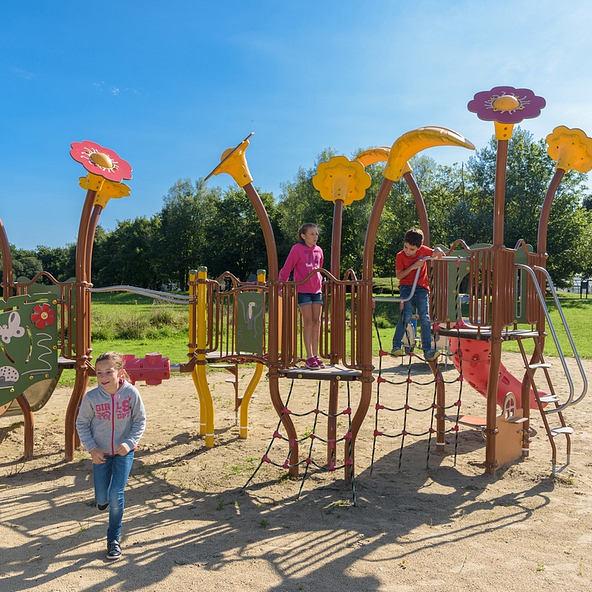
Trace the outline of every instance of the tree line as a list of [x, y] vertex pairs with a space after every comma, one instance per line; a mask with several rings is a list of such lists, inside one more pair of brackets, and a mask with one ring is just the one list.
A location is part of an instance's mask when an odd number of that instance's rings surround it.
[[[143, 217], [118, 222], [113, 232], [98, 226], [93, 253], [92, 281], [96, 287], [123, 284], [156, 289], [173, 286], [186, 289], [189, 270], [205, 264], [212, 278], [228, 270], [243, 280], [268, 266], [265, 242], [256, 214], [246, 194], [238, 187], [227, 188], [208, 187], [203, 180], [178, 180], [163, 198], [162, 210], [150, 218]], [[443, 166], [426, 156], [415, 157], [411, 164], [426, 204], [430, 226], [431, 244], [451, 245], [456, 239], [463, 239], [468, 245], [491, 242], [493, 234], [493, 205], [497, 142], [493, 139], [461, 165]], [[585, 184], [586, 175], [571, 171], [562, 180], [552, 208], [548, 226], [548, 268], [556, 286], [569, 286], [575, 273], [589, 278], [592, 271], [592, 198]], [[543, 199], [556, 164], [549, 158], [544, 140], [535, 141], [530, 133], [517, 127], [509, 144], [505, 208], [505, 246], [514, 247], [520, 238], [536, 248], [538, 221]], [[330, 261], [333, 203], [322, 199], [311, 183], [318, 164], [337, 155], [329, 149], [324, 151], [310, 169], [300, 168], [292, 181], [283, 184], [277, 201], [271, 193], [259, 192], [268, 213], [276, 239], [280, 267], [296, 239], [297, 228], [304, 222], [316, 222], [321, 230], [319, 242], [325, 253], [325, 260]], [[419, 224], [413, 197], [404, 181], [398, 181], [391, 189], [377, 233], [375, 255], [375, 276], [394, 276], [394, 263], [406, 229]], [[341, 270], [352, 268], [357, 274], [361, 270], [363, 246], [370, 212], [382, 180], [382, 163], [366, 167], [373, 181], [364, 198], [343, 209]], [[34, 250], [24, 250], [11, 245], [15, 277], [31, 277], [43, 269], [61, 281], [74, 277], [75, 268], [75, 243], [56, 248], [39, 246]]]

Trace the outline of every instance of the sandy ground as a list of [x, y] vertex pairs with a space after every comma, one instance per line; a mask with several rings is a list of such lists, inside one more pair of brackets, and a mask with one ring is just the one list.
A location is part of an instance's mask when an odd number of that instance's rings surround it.
[[[354, 487], [344, 480], [344, 471], [324, 472], [311, 463], [305, 479], [289, 479], [282, 468], [264, 463], [243, 491], [264, 453], [281, 466], [287, 455], [287, 442], [272, 437], [278, 423], [263, 379], [250, 406], [250, 438], [240, 440], [233, 407], [232, 387], [224, 370], [212, 371], [210, 377], [216, 409], [216, 447], [208, 449], [199, 433], [199, 404], [189, 376], [178, 376], [157, 387], [139, 385], [148, 413], [148, 426], [136, 455], [127, 491], [122, 541], [124, 557], [115, 563], [105, 560], [106, 515], [94, 508], [90, 456], [79, 450], [73, 463], [64, 463], [63, 422], [70, 391], [58, 388], [46, 406], [35, 415], [35, 457], [23, 463], [23, 428], [18, 417], [0, 417], [0, 591], [9, 592], [30, 589], [42, 591], [164, 590], [269, 591], [427, 591], [592, 590], [592, 405], [590, 396], [565, 414], [574, 431], [571, 465], [553, 479], [551, 475], [551, 450], [538, 416], [531, 422], [539, 434], [532, 442], [530, 456], [488, 475], [482, 470], [485, 448], [481, 432], [467, 427], [447, 434], [447, 452], [438, 452], [428, 435], [411, 436], [429, 431], [434, 388], [426, 365], [413, 365], [409, 403], [416, 411], [379, 412], [378, 429], [392, 436], [408, 430], [401, 455], [401, 437], [378, 437], [373, 455], [374, 408], [367, 417], [358, 441]], [[326, 417], [311, 410], [326, 409], [326, 382], [319, 393], [316, 381], [295, 381], [288, 404], [300, 433], [326, 434]], [[403, 405], [407, 390], [406, 366], [384, 357], [383, 375], [391, 382], [381, 384], [381, 402], [396, 409]], [[483, 416], [485, 400], [465, 384], [461, 393], [463, 412]], [[326, 460], [326, 444], [315, 438], [310, 456], [320, 466]], [[460, 386], [451, 367], [445, 374], [451, 404], [457, 397]], [[505, 355], [503, 363], [521, 377], [519, 356]], [[341, 386], [340, 410], [348, 406], [346, 385]], [[560, 464], [565, 460], [565, 439], [557, 441]], [[358, 387], [350, 385], [351, 407], [357, 407]], [[339, 436], [347, 431], [347, 414], [339, 419]], [[307, 456], [310, 438], [301, 448], [301, 459]], [[337, 462], [343, 464], [343, 445], [339, 444]], [[281, 384], [287, 398], [290, 383]], [[589, 376], [592, 363], [584, 363]]]

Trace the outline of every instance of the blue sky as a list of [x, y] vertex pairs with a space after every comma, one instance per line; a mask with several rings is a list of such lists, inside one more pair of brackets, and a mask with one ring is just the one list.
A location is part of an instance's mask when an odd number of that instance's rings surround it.
[[[68, 155], [71, 141], [91, 140], [114, 150], [133, 166], [132, 196], [109, 202], [100, 223], [111, 231], [119, 220], [153, 215], [162, 208], [162, 197], [178, 179], [204, 177], [216, 166], [222, 152], [255, 131], [246, 155], [255, 185], [279, 197], [281, 183], [294, 179], [299, 167], [310, 168], [321, 151], [329, 147], [349, 157], [360, 147], [391, 145], [402, 133], [426, 125], [439, 125], [456, 130], [482, 149], [493, 134], [493, 123], [481, 121], [465, 107], [475, 93], [501, 85], [529, 88], [548, 101], [540, 117], [522, 123], [539, 140], [559, 125], [581, 128], [592, 137], [592, 79], [588, 67], [592, 53], [592, 7], [580, 1], [508, 0], [487, 3], [480, 0], [350, 1], [319, 0], [277, 1], [121, 0], [70, 1], [2, 0], [0, 8], [0, 213], [11, 243], [20, 248], [58, 247], [75, 241], [85, 192], [77, 184], [85, 170]], [[458, 148], [439, 148], [425, 152], [441, 164], [465, 161], [471, 153]], [[233, 181], [222, 175], [207, 183], [224, 187]]]

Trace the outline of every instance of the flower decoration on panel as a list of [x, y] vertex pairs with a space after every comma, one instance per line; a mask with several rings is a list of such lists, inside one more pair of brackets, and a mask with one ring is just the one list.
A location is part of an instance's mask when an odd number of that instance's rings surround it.
[[45, 329], [45, 327], [49, 325], [53, 325], [55, 321], [55, 309], [45, 303], [34, 306], [32, 315], [31, 316], [31, 320], [37, 329]]
[[508, 86], [499, 86], [487, 91], [478, 92], [467, 106], [469, 111], [476, 113], [479, 118], [486, 121], [494, 121], [507, 124], [516, 124], [526, 119], [538, 117], [546, 104], [545, 98], [536, 95], [531, 89], [518, 89]]
[[70, 154], [74, 160], [82, 164], [89, 173], [96, 175], [113, 182], [119, 183], [124, 179], [131, 179], [131, 165], [126, 161], [120, 158], [114, 151], [89, 141], [73, 142], [71, 146]]

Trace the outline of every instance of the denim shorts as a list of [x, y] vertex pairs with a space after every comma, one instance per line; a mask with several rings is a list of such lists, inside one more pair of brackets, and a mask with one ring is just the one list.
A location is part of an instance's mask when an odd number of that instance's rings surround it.
[[309, 293], [300, 293], [300, 291], [297, 295], [298, 301], [298, 306], [313, 304], [322, 304], [323, 302], [321, 293], [315, 293], [317, 294]]

